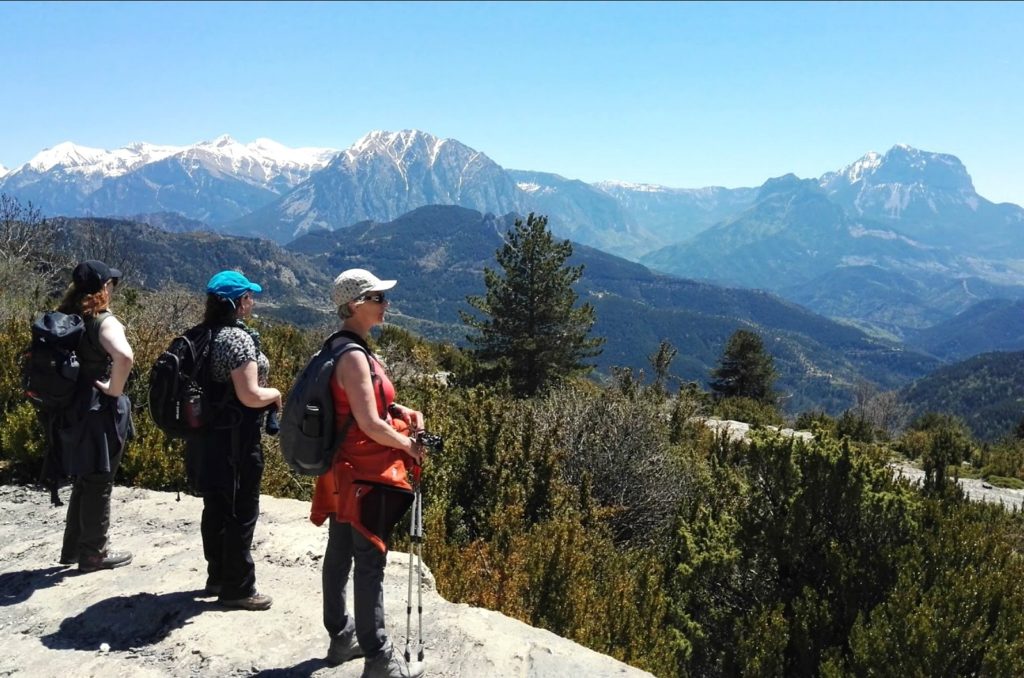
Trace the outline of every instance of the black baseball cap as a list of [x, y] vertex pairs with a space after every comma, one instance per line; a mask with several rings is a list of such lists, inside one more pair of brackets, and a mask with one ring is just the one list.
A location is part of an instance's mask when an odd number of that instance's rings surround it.
[[122, 271], [108, 266], [103, 262], [96, 260], [85, 260], [78, 264], [73, 271], [72, 277], [76, 290], [89, 294], [100, 291], [106, 282], [112, 279], [118, 281], [122, 276]]

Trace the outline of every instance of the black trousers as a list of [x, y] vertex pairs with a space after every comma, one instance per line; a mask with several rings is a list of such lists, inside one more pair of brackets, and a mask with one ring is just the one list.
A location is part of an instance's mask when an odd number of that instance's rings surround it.
[[73, 483], [71, 495], [68, 503], [61, 555], [61, 561], [69, 562], [107, 553], [110, 518], [110, 504], [114, 480], [125, 450], [126, 443], [131, 434], [130, 403], [126, 395], [116, 399], [103, 397], [97, 400], [96, 410], [91, 410], [76, 424], [77, 428], [63, 431], [68, 442], [62, 442], [67, 457], [72, 460]]
[[[211, 473], [214, 464], [208, 462], [205, 469], [210, 475], [203, 479], [202, 495], [204, 504], [201, 522], [201, 532], [204, 556], [207, 562], [207, 584], [221, 586], [220, 598], [228, 600], [242, 599], [256, 593], [254, 562], [251, 555], [251, 547], [259, 512], [260, 485], [264, 468], [260, 432], [257, 418], [246, 417], [241, 426], [225, 431], [217, 431], [203, 448], [203, 453], [209, 455], [222, 455], [224, 463], [220, 473]], [[237, 454], [228, 454], [231, 449], [237, 450]]]

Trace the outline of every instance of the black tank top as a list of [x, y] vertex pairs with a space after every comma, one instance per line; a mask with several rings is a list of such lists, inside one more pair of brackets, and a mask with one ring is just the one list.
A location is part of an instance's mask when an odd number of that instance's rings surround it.
[[76, 352], [80, 363], [79, 383], [91, 384], [98, 380], [102, 381], [108, 379], [110, 375], [110, 368], [112, 361], [108, 353], [103, 349], [99, 339], [100, 326], [104, 320], [113, 315], [108, 310], [97, 315], [84, 318], [86, 333]]

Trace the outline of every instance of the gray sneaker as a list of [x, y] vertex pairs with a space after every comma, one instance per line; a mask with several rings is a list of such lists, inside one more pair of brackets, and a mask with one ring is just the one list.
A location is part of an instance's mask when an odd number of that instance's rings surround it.
[[392, 642], [389, 640], [379, 653], [371, 657], [367, 657], [364, 662], [364, 670], [361, 678], [419, 678], [424, 675], [424, 663], [417, 661], [406, 662], [403, 656], [393, 650]]
[[346, 662], [352, 659], [365, 656], [359, 644], [354, 631], [344, 632], [331, 638], [330, 645], [327, 653], [326, 660], [328, 665], [334, 667]]

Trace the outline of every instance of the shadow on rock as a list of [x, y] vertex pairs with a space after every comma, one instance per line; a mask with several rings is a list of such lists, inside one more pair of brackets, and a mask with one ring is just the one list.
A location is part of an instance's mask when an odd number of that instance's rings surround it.
[[67, 574], [75, 571], [59, 566], [40, 569], [0, 573], [0, 606], [16, 605], [28, 599], [35, 591], [52, 586], [62, 581]]
[[325, 659], [310, 659], [290, 667], [269, 669], [262, 670], [253, 674], [251, 678], [309, 678], [316, 671], [327, 667], [328, 665]]
[[183, 626], [191, 618], [205, 611], [217, 609], [212, 601], [200, 599], [206, 595], [202, 590], [162, 594], [139, 593], [131, 596], [120, 596], [104, 600], [92, 605], [79, 614], [63, 620], [57, 632], [41, 637], [43, 645], [52, 649], [69, 649], [95, 651], [105, 642], [114, 651], [122, 651], [159, 642], [172, 631]]

